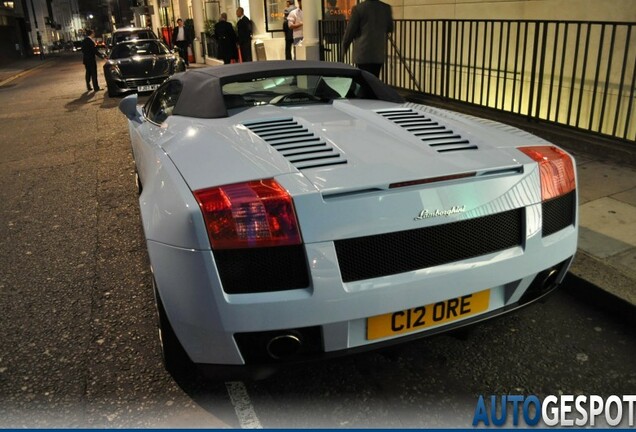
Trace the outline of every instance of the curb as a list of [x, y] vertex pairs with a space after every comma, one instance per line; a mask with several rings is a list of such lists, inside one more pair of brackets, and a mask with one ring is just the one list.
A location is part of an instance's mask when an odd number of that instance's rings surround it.
[[602, 310], [609, 314], [614, 318], [628, 325], [636, 325], [636, 305], [635, 305], [596, 285], [585, 278], [575, 275], [571, 271], [567, 273], [562, 285], [563, 291], [576, 298], [594, 307]]
[[597, 258], [591, 256], [582, 250], [578, 249], [573, 262], [568, 273], [577, 278], [585, 281], [621, 301], [636, 307], [636, 294], [634, 290], [635, 283], [634, 279], [624, 274], [619, 270]]

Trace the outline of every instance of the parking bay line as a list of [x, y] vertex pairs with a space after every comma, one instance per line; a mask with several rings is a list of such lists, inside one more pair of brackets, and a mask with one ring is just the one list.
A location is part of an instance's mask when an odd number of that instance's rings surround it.
[[233, 382], [226, 382], [225, 384], [240, 425], [241, 429], [261, 429], [263, 428], [254, 410], [246, 388], [243, 382], [239, 381], [235, 381]]

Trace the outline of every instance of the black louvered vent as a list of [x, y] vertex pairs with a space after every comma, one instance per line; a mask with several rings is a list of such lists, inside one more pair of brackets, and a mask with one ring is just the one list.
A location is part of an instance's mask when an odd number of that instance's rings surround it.
[[343, 283], [391, 275], [468, 259], [521, 245], [523, 238], [524, 209], [520, 208], [496, 214], [424, 228], [336, 241], [335, 246]]
[[416, 111], [408, 109], [401, 109], [378, 110], [377, 113], [396, 124], [404, 128], [434, 149], [441, 153], [466, 150], [473, 150], [478, 148], [478, 147], [446, 127]]
[[325, 141], [291, 118], [278, 119], [242, 123], [244, 125], [278, 151], [299, 170], [336, 165], [348, 163], [340, 153]]

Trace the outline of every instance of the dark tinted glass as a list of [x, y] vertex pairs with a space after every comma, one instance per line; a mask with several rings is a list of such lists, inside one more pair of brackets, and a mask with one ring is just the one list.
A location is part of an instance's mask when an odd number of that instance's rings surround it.
[[170, 116], [177, 102], [182, 89], [181, 83], [173, 80], [163, 84], [160, 88], [155, 91], [151, 98], [147, 103], [145, 109], [145, 114], [149, 120], [155, 123], [162, 123]]
[[159, 41], [151, 40], [146, 40], [144, 41], [138, 41], [121, 43], [114, 47], [110, 56], [111, 59], [120, 59], [134, 56], [153, 55], [162, 55], [169, 54], [170, 52], [166, 45]]
[[114, 44], [116, 44], [125, 41], [137, 39], [158, 39], [152, 30], [143, 29], [145, 30], [124, 31], [115, 33], [113, 36], [113, 40]]

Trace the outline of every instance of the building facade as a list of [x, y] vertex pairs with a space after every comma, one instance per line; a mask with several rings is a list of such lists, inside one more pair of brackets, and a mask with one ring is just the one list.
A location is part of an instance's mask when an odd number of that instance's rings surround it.
[[[392, 6], [394, 19], [511, 19], [605, 21], [636, 22], [636, 0], [431, 0], [383, 0]], [[245, 9], [245, 13], [254, 23], [254, 40], [264, 44], [267, 59], [284, 59], [284, 45], [282, 31], [282, 12], [285, 7], [285, 0], [145, 0], [147, 5], [152, 7], [152, 14], [136, 16], [136, 25], [147, 25], [158, 31], [175, 25], [176, 19], [192, 19], [194, 24], [194, 32], [200, 44], [207, 22], [216, 22], [221, 11], [227, 13], [229, 22], [236, 22], [236, 8], [240, 6]], [[347, 19], [357, 0], [305, 0], [303, 7], [305, 18], [305, 37], [310, 51], [313, 44], [317, 44], [318, 20], [339, 19]], [[316, 52], [310, 52], [308, 56], [313, 57]]]
[[[92, 27], [99, 35], [108, 33], [118, 27], [133, 25], [150, 27], [167, 39], [178, 18], [189, 20], [194, 30], [196, 52], [205, 52], [203, 46], [206, 29], [218, 20], [220, 13], [226, 12], [230, 22], [236, 22], [236, 10], [240, 5], [253, 23], [255, 42], [263, 43], [265, 59], [284, 59], [284, 45], [282, 31], [282, 16], [286, 0], [83, 0], [80, 5], [77, 0], [0, 0], [0, 62], [33, 54], [33, 47], [40, 47], [47, 53], [59, 42], [82, 39], [84, 27]], [[384, 0], [392, 6], [394, 19], [534, 19], [634, 22], [636, 18], [636, 0]], [[316, 58], [316, 50], [319, 20], [346, 19], [357, 0], [305, 0], [304, 9], [305, 20], [306, 58]], [[200, 54], [197, 61], [205, 61]]]

